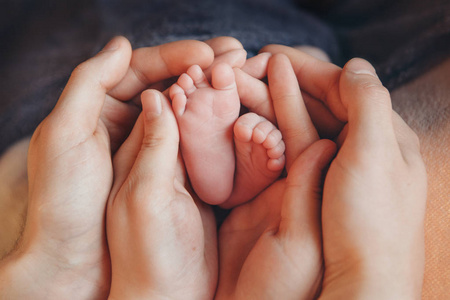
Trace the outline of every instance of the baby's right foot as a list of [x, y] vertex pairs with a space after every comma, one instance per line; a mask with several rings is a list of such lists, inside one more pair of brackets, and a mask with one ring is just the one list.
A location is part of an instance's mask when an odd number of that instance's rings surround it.
[[224, 208], [230, 208], [239, 205], [252, 199], [272, 183], [280, 176], [285, 164], [285, 145], [282, 139], [281, 132], [268, 120], [254, 113], [247, 113], [238, 119], [234, 127], [234, 137], [236, 152], [236, 170], [233, 191], [230, 197], [222, 206]]
[[176, 84], [171, 87], [170, 94], [173, 109], [179, 125], [181, 151], [192, 186], [200, 199], [210, 204], [220, 204], [230, 197], [233, 186], [233, 180], [235, 168], [235, 158], [233, 140], [233, 126], [239, 114], [240, 104], [233, 69], [227, 64], [222, 63], [213, 67], [211, 73], [211, 85], [199, 66], [193, 66], [184, 74], [180, 76]]

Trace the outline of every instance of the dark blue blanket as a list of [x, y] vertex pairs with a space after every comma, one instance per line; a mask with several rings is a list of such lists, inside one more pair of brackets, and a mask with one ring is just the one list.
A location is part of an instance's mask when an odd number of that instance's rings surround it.
[[313, 45], [326, 51], [334, 62], [341, 64], [350, 57], [363, 56], [374, 63], [383, 82], [391, 89], [405, 82], [448, 56], [450, 48], [449, 0], [418, 1], [310, 0], [139, 0], [51, 0], [5, 0], [0, 19], [0, 153], [21, 137], [31, 134], [39, 123], [50, 111], [56, 102], [72, 70], [76, 65], [94, 54], [114, 35], [121, 34], [129, 38], [134, 47], [150, 46], [181, 39], [197, 39], [202, 40], [221, 35], [233, 36], [240, 40], [250, 55], [254, 55], [264, 44], [275, 43], [290, 45]]

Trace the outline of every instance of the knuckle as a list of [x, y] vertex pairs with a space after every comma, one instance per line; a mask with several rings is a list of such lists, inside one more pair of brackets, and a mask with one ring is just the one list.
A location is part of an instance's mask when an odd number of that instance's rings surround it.
[[108, 90], [108, 82], [110, 77], [109, 73], [105, 72], [104, 68], [91, 59], [83, 62], [78, 65], [74, 69], [71, 74], [71, 79], [81, 80], [82, 83], [88, 84], [92, 87], [99, 87], [104, 90]]
[[382, 98], [384, 99], [389, 98], [390, 100], [390, 94], [387, 88], [386, 88], [381, 84], [377, 81], [373, 80], [374, 81], [365, 81], [361, 84], [360, 88], [363, 93], [364, 93], [369, 97], [374, 99], [378, 99]]
[[281, 102], [293, 103], [297, 103], [299, 100], [300, 96], [299, 94], [291, 93], [282, 93], [284, 94], [276, 95], [275, 99]]
[[223, 36], [225, 37], [221, 37], [217, 38], [217, 41], [227, 45], [230, 49], [242, 49], [243, 47], [242, 43], [237, 39], [233, 37], [229, 36]]
[[307, 128], [295, 127], [297, 128], [283, 128], [281, 131], [281, 135], [283, 140], [287, 143], [291, 142], [306, 141], [310, 142], [315, 140], [316, 134]]
[[145, 135], [142, 142], [142, 148], [147, 149], [152, 149], [161, 147], [165, 142], [165, 138], [163, 136], [155, 135]]
[[137, 55], [135, 54], [140, 54], [139, 49], [137, 49], [133, 51], [133, 56], [132, 56], [130, 64], [130, 68], [134, 75], [138, 80], [140, 82], [144, 85], [147, 85], [151, 83], [150, 81], [144, 73], [144, 72], [141, 71], [140, 57]]
[[282, 137], [285, 142], [288, 143], [292, 141], [297, 141], [302, 139], [303, 137], [303, 131], [296, 128], [286, 128], [282, 130]]
[[83, 74], [88, 73], [90, 69], [90, 63], [87, 61], [85, 61], [76, 66], [72, 72], [72, 76], [79, 76]]

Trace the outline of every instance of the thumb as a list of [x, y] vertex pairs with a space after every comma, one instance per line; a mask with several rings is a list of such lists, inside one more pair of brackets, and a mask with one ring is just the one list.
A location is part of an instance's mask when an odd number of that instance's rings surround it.
[[52, 114], [53, 116], [59, 115], [58, 119], [63, 119], [65, 124], [69, 126], [76, 126], [77, 129], [87, 130], [91, 132], [96, 128], [104, 102], [107, 93], [117, 85], [125, 75], [128, 69], [130, 63], [132, 50], [129, 41], [123, 37], [116, 37], [109, 42], [97, 55], [77, 66], [73, 72]]
[[314, 298], [320, 286], [323, 269], [321, 223], [321, 186], [324, 169], [331, 160], [336, 151], [336, 147], [334, 143], [328, 140], [319, 140], [306, 149], [293, 163], [288, 173], [283, 199], [279, 229], [276, 236], [283, 246], [284, 252], [291, 258], [290, 262], [294, 264], [303, 275], [302, 280], [297, 282], [298, 293], [304, 296], [300, 298]]
[[330, 162], [336, 151], [336, 147], [334, 143], [328, 140], [319, 140], [314, 143], [305, 150], [294, 162], [290, 170], [286, 179], [286, 187], [284, 191], [279, 234], [287, 234], [292, 237], [299, 237], [292, 240], [304, 240], [305, 236], [312, 234], [320, 235], [320, 200], [323, 172], [325, 168]]
[[[179, 135], [177, 124], [168, 100], [159, 92], [155, 90], [146, 90], [141, 94], [142, 112], [129, 136], [121, 146], [115, 155], [113, 160], [114, 172], [114, 183], [110, 195], [111, 202], [115, 202], [116, 196], [123, 188], [131, 195], [136, 195], [148, 199], [150, 194], [155, 191], [160, 190], [165, 186], [168, 187], [173, 186], [174, 176], [177, 164]], [[124, 184], [127, 180], [128, 184]]]
[[356, 58], [351, 60], [344, 66], [340, 80], [340, 94], [343, 105], [347, 108], [348, 114], [348, 136], [356, 141], [360, 141], [370, 145], [383, 144], [388, 139], [395, 140], [393, 125], [392, 108], [390, 95], [377, 76], [374, 69], [371, 64], [364, 60]]
[[173, 186], [178, 156], [179, 142], [179, 138], [178, 127], [170, 105], [166, 97], [158, 91], [154, 90], [146, 90], [141, 94], [142, 108], [142, 117], [144, 121], [144, 133], [141, 148], [138, 154], [131, 173], [147, 186], [151, 189], [155, 188], [159, 189], [164, 186]]

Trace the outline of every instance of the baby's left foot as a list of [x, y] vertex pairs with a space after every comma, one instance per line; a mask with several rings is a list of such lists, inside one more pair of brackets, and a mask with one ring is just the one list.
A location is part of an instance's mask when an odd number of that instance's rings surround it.
[[234, 137], [236, 156], [236, 170], [233, 191], [229, 199], [221, 206], [224, 208], [230, 208], [239, 205], [252, 199], [279, 177], [285, 165], [285, 145], [282, 139], [281, 132], [268, 120], [254, 113], [247, 113], [239, 118], [236, 122], [234, 128]]
[[229, 65], [222, 63], [214, 66], [211, 71], [211, 84], [199, 66], [193, 66], [184, 74], [180, 76], [176, 84], [171, 87], [170, 92], [173, 110], [178, 122], [180, 133], [180, 147], [192, 187], [200, 198], [209, 204], [220, 204], [229, 198], [233, 187], [233, 180], [235, 168], [235, 155], [232, 135], [233, 125], [238, 117], [240, 108], [240, 103], [237, 91], [233, 69]]

